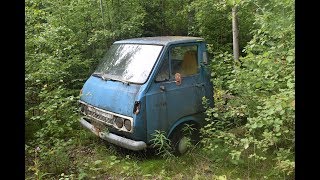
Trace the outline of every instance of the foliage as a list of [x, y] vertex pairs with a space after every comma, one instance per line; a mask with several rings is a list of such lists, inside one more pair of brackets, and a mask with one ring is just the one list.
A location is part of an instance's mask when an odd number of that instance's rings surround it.
[[32, 151], [34, 151], [34, 158], [32, 162], [33, 162], [33, 165], [32, 165], [27, 169], [32, 171], [34, 172], [33, 176], [34, 174], [34, 179], [40, 180], [41, 179], [47, 175], [52, 174], [50, 173], [46, 173], [41, 170], [41, 166], [42, 166], [38, 153], [40, 150], [40, 148], [38, 147]]
[[[173, 174], [178, 176], [172, 178], [183, 178], [181, 174], [173, 173], [190, 164], [196, 161], [199, 171], [185, 170], [194, 174], [190, 176], [201, 180], [215, 163], [232, 162], [224, 167], [241, 168], [244, 163], [252, 163], [258, 169], [262, 167], [261, 162], [268, 163], [268, 167], [274, 167], [270, 173], [264, 176], [278, 177], [293, 177], [295, 168], [294, 157], [295, 148], [294, 133], [295, 120], [294, 89], [294, 1], [290, 0], [285, 1], [275, 0], [265, 1], [257, 0], [247, 1], [192, 0], [162, 1], [133, 0], [129, 1], [116, 0], [90, 1], [26, 0], [25, 5], [25, 115], [26, 137], [26, 171], [28, 178], [37, 179], [52, 177], [56, 179], [85, 179], [89, 177], [106, 178], [103, 173], [111, 174], [111, 178], [136, 176], [141, 178], [166, 179]], [[179, 160], [171, 155], [170, 142], [160, 130], [153, 135], [153, 142], [158, 148], [158, 154], [166, 160], [179, 162], [174, 167], [165, 162], [154, 168], [156, 173], [141, 170], [139, 161], [123, 155], [118, 156], [114, 151], [102, 152], [98, 155], [79, 153], [83, 156], [75, 161], [76, 153], [83, 147], [94, 149], [93, 145], [86, 140], [92, 136], [80, 130], [78, 120], [78, 94], [84, 82], [93, 71], [106, 49], [116, 40], [134, 37], [160, 35], [179, 35], [202, 36], [208, 43], [208, 51], [213, 57], [211, 64], [215, 106], [206, 110], [208, 125], [201, 129], [204, 155], [195, 150]], [[234, 5], [238, 5], [240, 47], [242, 51], [240, 63], [234, 63], [232, 53], [231, 9]], [[222, 171], [217, 174], [211, 174], [212, 179], [224, 179], [237, 176], [245, 178], [239, 168], [239, 172], [231, 175]], [[183, 131], [189, 135], [192, 126]], [[217, 165], [214, 171], [219, 171], [221, 166]], [[211, 156], [209, 160], [201, 156]], [[186, 163], [184, 157], [190, 158]], [[84, 159], [85, 155], [92, 160]], [[104, 155], [110, 153], [110, 158]]]
[[[141, 27], [143, 23], [144, 12], [137, 2], [127, 2], [121, 3], [121, 10], [118, 2], [110, 1], [104, 1], [103, 5], [115, 10], [110, 12], [105, 9], [104, 17], [101, 16], [99, 3], [92, 1], [75, 1], [71, 0], [61, 1], [51, 1], [29, 0], [25, 2], [26, 22], [25, 35], [26, 33], [25, 70], [25, 79], [26, 89], [25, 93], [26, 139], [26, 144], [30, 149], [26, 152], [26, 158], [31, 159], [33, 153], [29, 150], [38, 147], [42, 150], [38, 154], [37, 163], [29, 163], [39, 178], [42, 172], [48, 172], [61, 175], [59, 178], [65, 178], [75, 172], [65, 172], [66, 168], [71, 166], [68, 152], [71, 145], [77, 141], [73, 140], [79, 127], [78, 118], [79, 118], [77, 101], [79, 92], [84, 82], [92, 72], [99, 59], [106, 49], [114, 40], [124, 38], [141, 35]], [[103, 25], [102, 20], [108, 17], [113, 21], [106, 21]]]
[[[26, 75], [25, 81], [26, 85], [26, 127], [30, 130], [27, 134], [28, 142], [37, 145], [41, 144], [46, 145], [51, 145], [54, 139], [65, 138], [72, 135], [73, 130], [78, 128], [77, 118], [78, 120], [77, 103], [79, 91], [87, 78], [93, 70], [99, 59], [109, 45], [116, 39], [126, 38], [141, 35], [142, 20], [144, 16], [144, 12], [137, 2], [125, 2], [120, 5], [119, 2], [107, 1], [104, 5], [115, 11], [105, 11], [104, 15], [105, 17], [101, 16], [99, 4], [93, 1], [82, 1], [76, 2], [71, 0], [63, 1], [50, 1], [28, 0], [26, 4], [26, 59], [25, 63], [26, 67], [25, 71]], [[107, 17], [111, 18], [103, 24], [101, 21]]]
[[142, 0], [144, 1], [140, 1], [142, 6], [146, 13], [146, 15], [144, 18], [144, 23], [143, 27], [144, 31], [143, 36], [148, 36], [171, 35], [188, 35], [188, 31], [189, 27], [193, 24], [192, 19], [192, 12], [189, 12], [186, 7], [191, 2], [188, 0], [174, 0], [176, 1], [166, 0], [146, 1]]
[[[247, 157], [262, 161], [266, 159], [266, 153], [271, 153], [275, 156], [277, 173], [286, 172], [286, 175], [292, 176], [294, 169], [294, 118], [294, 25], [294, 5], [293, 1], [279, 1], [273, 0], [268, 3], [264, 3], [259, 1], [253, 1], [258, 8], [255, 17], [255, 25], [259, 25], [257, 29], [252, 30], [253, 37], [244, 50], [247, 55], [241, 58], [242, 65], [233, 63], [232, 55], [228, 53], [217, 53], [212, 63], [213, 75], [213, 80], [215, 87], [215, 107], [207, 110], [208, 119], [213, 119], [212, 123], [208, 125], [204, 128], [204, 133], [214, 138], [219, 139], [228, 145], [230, 154], [234, 160]], [[205, 141], [214, 152], [212, 141]], [[242, 122], [246, 122], [244, 126], [236, 128]]]
[[[232, 6], [227, 3], [227, 1], [211, 0], [194, 0], [188, 7], [188, 11], [194, 11], [194, 22], [190, 30], [190, 35], [200, 36], [205, 38], [209, 46], [208, 47], [211, 53], [218, 51], [225, 51], [232, 52], [232, 27], [231, 10]], [[249, 2], [241, 5], [239, 9], [238, 15], [239, 19], [239, 32], [240, 48], [241, 50], [252, 37], [250, 33], [247, 33], [255, 26], [251, 26], [254, 21], [254, 17], [252, 11], [254, 11], [253, 3]]]
[[174, 156], [172, 150], [173, 152], [170, 139], [168, 139], [165, 132], [163, 131], [156, 130], [152, 135], [153, 138], [149, 141], [152, 143], [152, 147], [157, 149], [157, 155], [161, 155], [163, 157], [167, 159]]

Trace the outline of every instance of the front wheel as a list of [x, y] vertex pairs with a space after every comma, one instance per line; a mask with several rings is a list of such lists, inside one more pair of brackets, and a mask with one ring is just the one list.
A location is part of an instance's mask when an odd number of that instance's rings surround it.
[[199, 128], [195, 125], [193, 124], [189, 125], [188, 123], [177, 128], [173, 133], [170, 139], [171, 141], [171, 147], [172, 145], [174, 155], [181, 155], [185, 153], [190, 149], [191, 145], [193, 145], [197, 144], [200, 140], [199, 133]]

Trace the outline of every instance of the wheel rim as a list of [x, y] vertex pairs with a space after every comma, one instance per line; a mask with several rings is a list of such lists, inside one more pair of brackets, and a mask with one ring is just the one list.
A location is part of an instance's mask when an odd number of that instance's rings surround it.
[[179, 142], [178, 147], [178, 151], [182, 154], [186, 152], [188, 147], [188, 138], [186, 137], [182, 137], [180, 141]]

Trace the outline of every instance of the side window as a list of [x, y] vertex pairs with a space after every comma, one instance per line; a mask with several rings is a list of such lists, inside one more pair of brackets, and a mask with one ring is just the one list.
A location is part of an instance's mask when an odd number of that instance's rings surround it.
[[169, 80], [169, 68], [168, 53], [165, 56], [165, 57], [164, 61], [156, 77], [155, 81], [157, 82], [161, 82]]
[[190, 75], [197, 74], [198, 72], [198, 58], [197, 60], [198, 49], [196, 45], [192, 45], [188, 46], [179, 46], [171, 48], [170, 52], [171, 54], [171, 66], [173, 75], [176, 73], [180, 73], [182, 77], [188, 76]]

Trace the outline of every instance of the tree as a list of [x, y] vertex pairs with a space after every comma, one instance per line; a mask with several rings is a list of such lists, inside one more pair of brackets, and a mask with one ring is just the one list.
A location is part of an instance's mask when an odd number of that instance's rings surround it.
[[233, 50], [234, 58], [237, 62], [239, 59], [239, 33], [238, 22], [237, 9], [237, 5], [234, 5], [232, 8], [232, 24], [233, 40]]
[[[293, 178], [295, 165], [294, 157], [295, 149], [295, 124], [294, 69], [294, 0], [286, 1], [272, 0], [267, 2], [263, 1], [257, 1], [245, 2], [240, 6], [245, 6], [252, 2], [255, 7], [255, 19], [254, 24], [257, 26], [251, 30], [252, 38], [247, 44], [244, 49], [245, 55], [239, 58], [242, 62], [243, 67], [237, 68], [232, 68], [234, 60], [231, 53], [221, 53], [217, 54], [212, 62], [213, 79], [215, 90], [215, 108], [207, 110], [207, 114], [215, 124], [208, 128], [206, 131], [212, 139], [219, 140], [224, 143], [233, 163], [240, 163], [244, 159], [253, 159], [258, 162], [269, 161], [274, 163], [275, 177], [279, 178], [285, 175]], [[235, 129], [229, 129], [232, 127], [238, 127]], [[208, 144], [213, 141], [209, 139]], [[214, 147], [210, 149], [214, 152]]]

